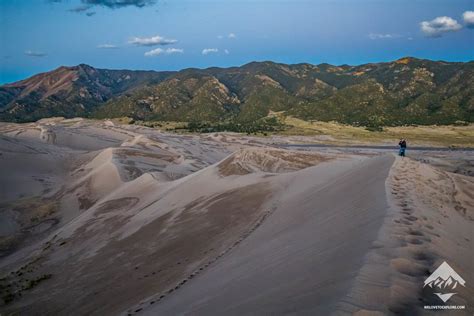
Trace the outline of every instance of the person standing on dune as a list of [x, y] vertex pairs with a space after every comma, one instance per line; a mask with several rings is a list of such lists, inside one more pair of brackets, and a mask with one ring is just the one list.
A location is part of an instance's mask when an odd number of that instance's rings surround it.
[[399, 143], [399, 147], [400, 147], [399, 151], [399, 155], [403, 157], [405, 157], [405, 153], [407, 145], [406, 141], [405, 139], [401, 139]]

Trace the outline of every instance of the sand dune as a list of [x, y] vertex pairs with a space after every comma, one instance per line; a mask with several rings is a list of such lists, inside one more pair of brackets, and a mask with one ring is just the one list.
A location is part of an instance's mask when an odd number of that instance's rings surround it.
[[[141, 127], [78, 119], [67, 120], [56, 118], [29, 124], [0, 124], [1, 203], [0, 208], [0, 288], [2, 292], [1, 313], [71, 315], [93, 314], [98, 315], [134, 314], [166, 315], [333, 314], [375, 315], [428, 313], [422, 306], [442, 302], [423, 286], [423, 280], [445, 260], [472, 286], [473, 280], [474, 180], [464, 171], [465, 162], [453, 164], [457, 156], [442, 157], [438, 155], [400, 159], [389, 153], [373, 150], [288, 150], [273, 147], [273, 138], [255, 138], [229, 133], [198, 135], [176, 135]], [[456, 314], [472, 314], [474, 287], [461, 287], [449, 303], [467, 307]]]
[[[283, 181], [286, 185], [275, 202], [272, 215], [235, 250], [175, 295], [148, 309], [149, 314], [246, 314], [305, 313], [323, 315], [335, 310], [337, 305], [349, 288], [355, 274], [363, 264], [363, 259], [377, 233], [388, 207], [384, 195], [384, 182], [393, 158], [383, 157], [363, 162], [348, 161], [318, 166], [297, 172]], [[370, 189], [357, 185], [365, 181]], [[340, 198], [341, 192], [345, 192], [344, 199]]]

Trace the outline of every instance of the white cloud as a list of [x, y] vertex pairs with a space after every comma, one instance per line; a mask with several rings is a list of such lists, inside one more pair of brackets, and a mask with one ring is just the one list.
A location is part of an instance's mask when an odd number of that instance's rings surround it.
[[170, 54], [183, 53], [184, 51], [183, 49], [171, 48], [167, 48], [166, 50], [161, 48], [157, 48], [150, 51], [144, 53], [144, 56], [151, 57], [160, 55], [165, 54]]
[[383, 39], [390, 39], [399, 38], [402, 36], [398, 34], [387, 34], [375, 33], [371, 33], [367, 36], [372, 40]]
[[155, 56], [159, 56], [157, 55], [163, 54], [164, 50], [160, 48], [155, 48], [157, 49], [154, 49], [150, 51], [144, 53], [144, 56], [150, 57]]
[[474, 11], [465, 11], [463, 14], [463, 19], [466, 26], [470, 28], [474, 28]]
[[450, 17], [444, 16], [434, 18], [432, 21], [424, 21], [420, 23], [421, 30], [426, 36], [431, 37], [440, 37], [443, 33], [450, 32], [459, 31], [462, 27], [456, 20]]
[[183, 53], [185, 51], [182, 49], [172, 48], [168, 48], [167, 50], [166, 48], [166, 53], [169, 54], [179, 53]]
[[224, 37], [231, 39], [235, 39], [237, 37], [235, 33], [231, 33], [227, 34], [227, 36], [222, 35], [218, 35], [217, 38], [218, 39], [220, 40], [226, 38]]
[[218, 49], [216, 48], [206, 48], [202, 50], [202, 54], [205, 55], [212, 53], [217, 53], [218, 51]]
[[135, 37], [130, 40], [129, 43], [132, 44], [140, 46], [147, 46], [166, 45], [173, 44], [177, 42], [177, 40], [173, 39], [167, 39], [158, 35], [152, 37], [146, 38]]
[[98, 45], [97, 48], [102, 49], [117, 49], [118, 47], [118, 46], [111, 44], [100, 44], [102, 45]]
[[47, 55], [46, 53], [38, 51], [34, 51], [28, 50], [24, 52], [25, 54], [25, 55], [33, 57], [43, 57]]

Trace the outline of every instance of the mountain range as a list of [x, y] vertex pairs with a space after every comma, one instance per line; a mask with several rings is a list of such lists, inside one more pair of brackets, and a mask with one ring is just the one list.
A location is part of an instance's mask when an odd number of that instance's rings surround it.
[[450, 287], [448, 288], [454, 289], [457, 287], [458, 283], [465, 287], [465, 280], [450, 266], [445, 261], [424, 281], [424, 286], [443, 288]]
[[353, 125], [376, 126], [415, 124], [449, 124], [474, 121], [474, 62], [453, 62], [435, 61], [406, 57], [391, 62], [373, 63], [356, 66], [345, 65], [337, 66], [326, 64], [313, 65], [305, 63], [292, 65], [270, 62], [252, 62], [239, 67], [228, 68], [186, 69], [179, 71], [142, 71], [98, 69], [84, 64], [71, 67], [60, 67], [52, 71], [38, 74], [22, 81], [0, 86], [0, 121], [26, 122], [53, 116], [76, 117], [109, 118], [126, 116], [139, 120], [179, 121], [188, 122], [194, 121], [215, 123], [224, 122], [253, 122], [266, 117], [273, 111], [307, 120], [336, 121]]
[[455, 289], [459, 283], [457, 280], [450, 276], [446, 279], [442, 279], [444, 278], [439, 277], [432, 281], [426, 284], [427, 285], [432, 288], [435, 287], [442, 289], [446, 288]]

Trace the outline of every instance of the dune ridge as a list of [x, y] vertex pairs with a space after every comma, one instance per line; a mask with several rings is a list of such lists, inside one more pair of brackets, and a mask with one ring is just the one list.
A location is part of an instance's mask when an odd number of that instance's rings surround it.
[[[469, 271], [473, 258], [469, 250], [472, 246], [472, 219], [466, 220], [466, 214], [462, 210], [472, 209], [472, 195], [468, 197], [464, 196], [460, 199], [456, 197], [458, 191], [452, 184], [453, 178], [467, 178], [437, 169], [408, 158], [404, 159], [398, 158], [394, 164], [387, 179], [387, 194], [391, 209], [367, 257], [367, 262], [360, 271], [355, 283], [347, 297], [341, 304], [342, 309], [351, 313], [398, 314], [425, 314], [430, 312], [423, 309], [423, 305], [437, 305], [441, 302], [432, 292], [419, 285], [444, 261], [450, 262], [459, 273], [472, 279], [472, 275]], [[453, 297], [449, 304], [472, 306], [472, 291], [468, 288], [459, 288], [459, 295]], [[468, 185], [462, 189], [472, 188], [473, 182], [469, 178]]]

